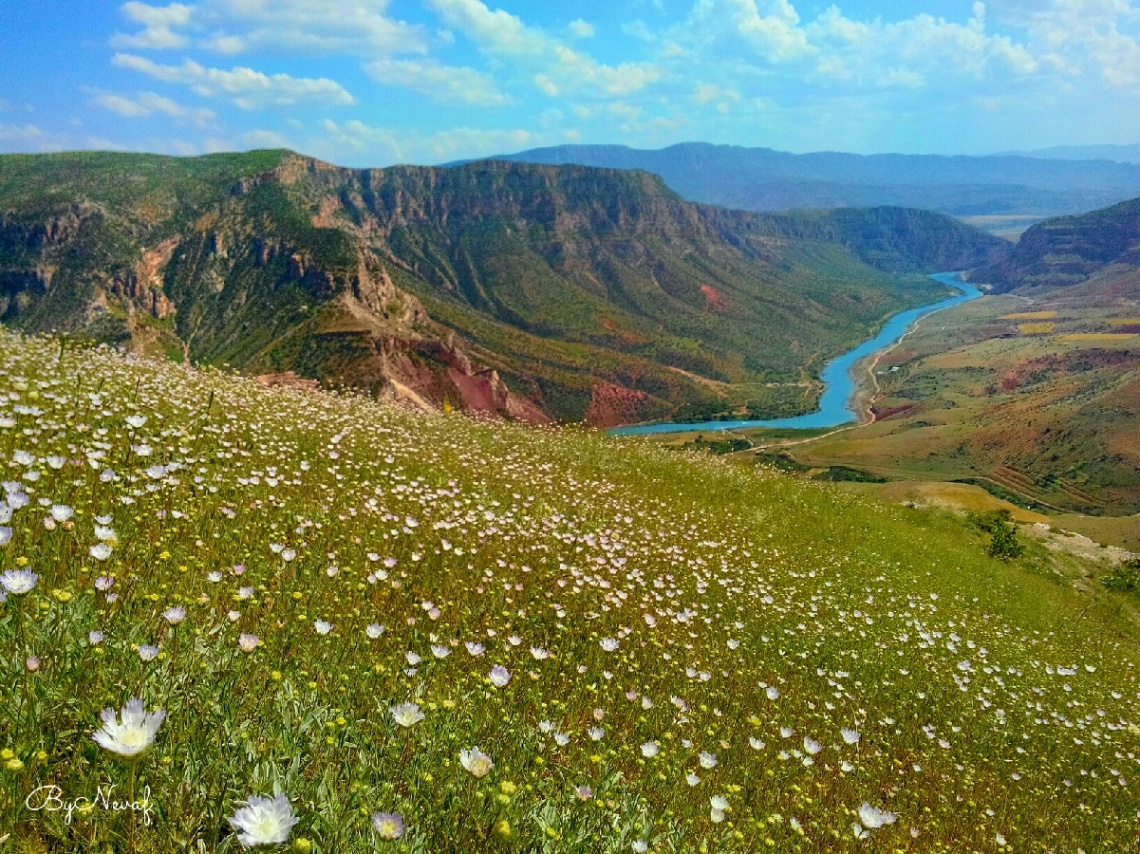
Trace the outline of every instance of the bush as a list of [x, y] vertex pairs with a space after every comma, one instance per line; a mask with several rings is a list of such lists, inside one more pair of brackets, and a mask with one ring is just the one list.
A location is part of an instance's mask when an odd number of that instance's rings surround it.
[[1125, 562], [1112, 574], [1103, 577], [1102, 582], [1107, 589], [1122, 592], [1129, 592], [1140, 589], [1140, 558], [1134, 558]]
[[1017, 532], [1009, 511], [1005, 509], [969, 514], [969, 521], [977, 529], [992, 536], [987, 551], [988, 555], [1003, 561], [1010, 561], [1021, 557], [1024, 552], [1024, 547], [1017, 538]]

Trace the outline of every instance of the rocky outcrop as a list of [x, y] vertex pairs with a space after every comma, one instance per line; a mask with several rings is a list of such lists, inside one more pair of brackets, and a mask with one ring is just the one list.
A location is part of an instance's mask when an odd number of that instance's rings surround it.
[[181, 236], [175, 236], [163, 241], [150, 250], [142, 250], [141, 257], [134, 268], [121, 272], [113, 278], [109, 285], [110, 294], [125, 298], [130, 308], [144, 312], [159, 320], [167, 318], [176, 308], [163, 291], [163, 273], [175, 250], [181, 242]]
[[280, 373], [260, 375], [254, 378], [263, 385], [270, 387], [281, 387], [307, 391], [317, 391], [321, 390], [321, 384], [315, 380], [301, 377], [291, 370]]
[[388, 386], [383, 392], [388, 398], [413, 403], [424, 400], [432, 400], [447, 408], [534, 424], [550, 423], [552, 419], [537, 404], [509, 390], [497, 371], [473, 362], [470, 356], [450, 341], [423, 339], [416, 341], [397, 341], [382, 339], [376, 342], [384, 355], [383, 375]]
[[590, 403], [584, 418], [587, 424], [597, 427], [610, 427], [638, 422], [647, 419], [655, 407], [651, 398], [647, 393], [600, 381], [593, 386]]

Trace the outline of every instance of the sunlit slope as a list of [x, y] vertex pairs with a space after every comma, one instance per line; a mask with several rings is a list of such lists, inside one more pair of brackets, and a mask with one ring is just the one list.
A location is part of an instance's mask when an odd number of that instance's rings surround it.
[[[247, 796], [286, 793], [299, 822], [289, 834], [296, 851], [568, 851], [944, 851], [1124, 851], [1136, 838], [1137, 648], [1113, 617], [1054, 583], [984, 557], [984, 544], [952, 519], [873, 503], [779, 475], [592, 435], [412, 414], [359, 399], [266, 390], [252, 382], [6, 334], [0, 337], [0, 459], [6, 460], [10, 539], [0, 552], [5, 571], [23, 566], [39, 575], [35, 588], [0, 605], [0, 750], [0, 830], [25, 850], [238, 850], [230, 817]], [[151, 749], [131, 768], [91, 741], [101, 711], [135, 697], [167, 713]], [[152, 825], [103, 810], [73, 815], [25, 808], [27, 794], [50, 783], [75, 796], [133, 780], [156, 804]], [[369, 817], [398, 812], [407, 828], [402, 841], [381, 841]], [[494, 763], [482, 778], [461, 767], [459, 751], [478, 746]], [[415, 702], [424, 718], [401, 727], [390, 707]], [[241, 634], [258, 638], [250, 653], [238, 647]]]
[[1134, 277], [1140, 262], [1140, 199], [1133, 199], [1106, 208], [1076, 215], [1053, 218], [1034, 225], [1023, 234], [1008, 257], [997, 264], [972, 272], [972, 280], [992, 285], [997, 292], [1019, 289], [1022, 294], [1031, 295], [1038, 289], [1078, 285], [1095, 277], [1098, 272], [1106, 273], [1130, 271]]
[[187, 158], [100, 152], [0, 156], [0, 322], [22, 331], [79, 333], [143, 353], [267, 374], [292, 371], [331, 386], [353, 386], [383, 397], [533, 421], [585, 421], [602, 426], [668, 417], [700, 419], [738, 412], [764, 417], [813, 409], [819, 372], [828, 359], [859, 343], [896, 312], [935, 300], [945, 291], [921, 273], [974, 267], [1003, 258], [1008, 244], [938, 213], [889, 209], [767, 217], [686, 203], [654, 175], [642, 172], [486, 162], [450, 168], [405, 166], [368, 170], [346, 169], [281, 150]]
[[1096, 515], [1125, 516], [1140, 512], [1140, 312], [1136, 311], [1140, 280], [1136, 273], [1109, 269], [1083, 283], [1065, 287], [1033, 289], [1031, 300], [1020, 294], [987, 297], [927, 321], [877, 365], [876, 422], [801, 446], [793, 453], [803, 464], [849, 464], [883, 476], [907, 479], [979, 480], [996, 492], [1036, 506]]

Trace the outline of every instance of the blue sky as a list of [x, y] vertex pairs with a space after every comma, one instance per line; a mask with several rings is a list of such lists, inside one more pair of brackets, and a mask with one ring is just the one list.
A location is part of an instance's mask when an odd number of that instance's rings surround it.
[[398, 162], [432, 163], [564, 143], [618, 143], [651, 149], [692, 139], [786, 150], [971, 154], [1069, 144], [1140, 142], [1140, 0], [836, 0], [590, 0], [574, 3], [520, 0], [192, 0], [174, 4], [61, 0], [0, 0], [0, 152], [106, 148], [186, 154], [285, 146], [347, 166], [383, 166]]

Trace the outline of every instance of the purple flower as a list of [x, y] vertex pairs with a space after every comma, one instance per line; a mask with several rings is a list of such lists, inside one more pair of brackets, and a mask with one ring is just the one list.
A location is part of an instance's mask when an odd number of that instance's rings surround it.
[[402, 816], [397, 813], [377, 813], [372, 815], [372, 825], [380, 837], [385, 840], [395, 840], [401, 838], [405, 831], [405, 825]]

